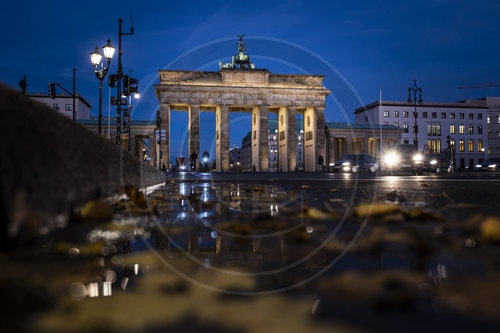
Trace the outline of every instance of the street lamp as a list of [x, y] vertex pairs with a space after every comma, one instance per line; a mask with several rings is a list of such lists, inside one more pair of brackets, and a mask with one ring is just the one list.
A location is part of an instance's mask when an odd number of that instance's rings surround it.
[[[418, 147], [418, 136], [417, 115], [417, 92], [419, 93], [419, 97], [418, 102], [420, 104], [423, 102], [422, 97], [422, 89], [418, 87], [417, 88], [416, 81], [418, 81], [414, 79], [414, 86], [408, 88], [409, 97], [408, 99], [408, 103], [414, 102], [415, 109], [413, 114], [414, 116], [414, 132], [415, 136], [414, 141], [414, 145]], [[413, 93], [413, 100], [412, 97], [412, 91]]]
[[99, 110], [98, 131], [98, 135], [101, 135], [102, 113], [102, 91], [103, 81], [109, 69], [110, 63], [116, 49], [111, 45], [109, 38], [106, 45], [102, 49], [107, 63], [105, 68], [101, 62], [102, 56], [97, 45], [94, 52], [90, 53], [91, 60], [94, 70], [96, 77], [100, 80], [99, 91]]

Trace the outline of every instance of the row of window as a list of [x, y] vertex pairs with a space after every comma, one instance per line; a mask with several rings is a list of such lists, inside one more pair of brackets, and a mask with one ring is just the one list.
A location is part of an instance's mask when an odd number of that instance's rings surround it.
[[[73, 107], [72, 109], [72, 104], [65, 104], [65, 111], [72, 111]], [[52, 107], [53, 107], [54, 110], [59, 111], [60, 109], [60, 104], [58, 103], [54, 103]]]
[[[465, 152], [465, 147], [466, 141], [463, 139], [459, 139], [459, 151], [461, 152]], [[473, 139], [469, 139], [468, 142], [468, 152], [474, 152], [474, 141]], [[484, 147], [483, 146], [483, 141], [481, 140], [477, 140], [477, 151], [479, 152], [483, 152]], [[455, 140], [450, 140], [450, 145], [454, 150], [455, 148]]]
[[[490, 124], [491, 122], [491, 115], [487, 115], [487, 123]], [[500, 123], [500, 115], [497, 115], [496, 117], [496, 121], [499, 125]]]
[[[393, 117], [398, 119], [400, 115], [400, 111], [393, 111]], [[402, 118], [408, 118], [409, 116], [409, 112], [407, 111], [402, 111]], [[431, 112], [431, 118], [436, 119], [437, 119], [439, 113], [435, 112]], [[442, 112], [440, 113], [441, 119], [445, 119], [447, 118], [447, 114], [446, 112]], [[450, 119], [455, 119], [456, 115], [453, 111], [452, 113], [449, 113], [449, 115]], [[384, 111], [383, 114], [386, 118], [390, 116], [390, 111]], [[428, 112], [422, 112], [422, 118], [428, 118]], [[465, 113], [459, 113], [459, 119], [465, 119]], [[468, 119], [474, 119], [474, 113], [468, 113]], [[482, 117], [482, 113], [478, 113], [477, 115], [477, 119], [479, 120], [483, 119]], [[418, 118], [418, 112], [413, 112], [413, 117]], [[500, 116], [498, 116], [498, 121], [500, 124]]]
[[[464, 134], [465, 132], [465, 125], [461, 124], [459, 125], [458, 126], [458, 133], [460, 134]], [[468, 125], [468, 134], [474, 134], [474, 125]], [[479, 134], [479, 135], [483, 134], [483, 129], [482, 125], [477, 125], [477, 134]], [[450, 134], [455, 134], [456, 126], [457, 125], [450, 125]]]

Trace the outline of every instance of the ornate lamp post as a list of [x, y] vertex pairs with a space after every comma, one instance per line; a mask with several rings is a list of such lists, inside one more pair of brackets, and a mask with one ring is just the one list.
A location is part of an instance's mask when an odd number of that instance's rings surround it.
[[94, 52], [90, 53], [91, 58], [91, 62], [94, 68], [95, 75], [99, 79], [100, 83], [99, 88], [99, 110], [98, 131], [98, 135], [101, 135], [102, 115], [102, 91], [103, 81], [109, 69], [110, 63], [116, 49], [111, 45], [109, 38], [106, 45], [102, 49], [107, 63], [105, 68], [101, 62], [102, 57], [97, 46], [96, 47]]
[[[413, 101], [415, 108], [414, 113], [413, 111], [414, 121], [414, 134], [415, 136], [414, 141], [414, 145], [418, 147], [418, 139], [417, 112], [417, 93], [419, 93], [419, 97], [418, 102], [420, 104], [423, 102], [422, 97], [422, 89], [418, 87], [417, 88], [416, 81], [418, 80], [413, 80], [414, 82], [414, 86], [408, 88], [409, 97], [408, 102], [409, 104]], [[412, 97], [412, 91], [413, 93], [413, 100]]]

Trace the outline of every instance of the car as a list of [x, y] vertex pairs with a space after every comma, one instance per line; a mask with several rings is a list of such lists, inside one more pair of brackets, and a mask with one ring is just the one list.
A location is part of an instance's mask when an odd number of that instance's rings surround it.
[[330, 170], [334, 172], [354, 172], [352, 173], [367, 171], [372, 172], [376, 172], [379, 166], [375, 158], [368, 154], [349, 154], [345, 155], [334, 163], [330, 163]]
[[500, 169], [500, 158], [490, 158], [485, 161], [477, 164], [476, 163], [475, 170], [480, 171], [499, 171]]
[[437, 173], [446, 172], [451, 172], [451, 168], [452, 164], [451, 161], [446, 153], [432, 153], [428, 154], [424, 154], [425, 170]]
[[420, 173], [426, 171], [425, 157], [423, 153], [418, 151], [417, 147], [411, 144], [399, 144], [388, 147], [383, 156], [382, 169], [384, 173], [389, 174], [395, 172], [405, 172]]

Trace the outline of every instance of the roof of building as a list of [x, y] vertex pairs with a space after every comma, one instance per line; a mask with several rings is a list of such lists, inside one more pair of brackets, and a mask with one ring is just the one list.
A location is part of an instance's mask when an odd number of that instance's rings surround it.
[[[326, 122], [325, 125], [328, 129], [363, 129], [378, 130], [380, 129], [380, 125], [376, 124], [361, 124], [355, 123], [335, 122]], [[401, 128], [393, 125], [387, 124], [383, 124], [382, 127], [383, 130], [404, 130]]]
[[[460, 102], [453, 103], [429, 102], [417, 103], [416, 106], [421, 107], [436, 107], [459, 108], [487, 108], [486, 106], [482, 105], [473, 104]], [[384, 106], [395, 106], [412, 107], [416, 105], [412, 102], [404, 101], [376, 101], [366, 105], [362, 107], [358, 108], [353, 112], [356, 114], [374, 108], [381, 105]]]
[[[84, 104], [90, 108], [91, 108], [91, 106], [88, 101], [84, 98], [78, 93], [75, 94], [76, 99], [77, 99], [81, 100]], [[49, 95], [43, 95], [39, 93], [35, 93], [37, 94], [30, 94], [29, 97], [32, 98], [46, 98], [50, 99]], [[72, 99], [72, 96], [67, 94], [61, 93], [63, 94], [60, 94], [56, 95], [56, 98], [67, 98]]]
[[[142, 120], [131, 120], [131, 126], [156, 126], [156, 121]], [[78, 122], [84, 125], [98, 125], [98, 119], [78, 119]], [[110, 119], [110, 124], [116, 125], [116, 119]], [[107, 119], [103, 119], [102, 124], [107, 124], [108, 120]]]

